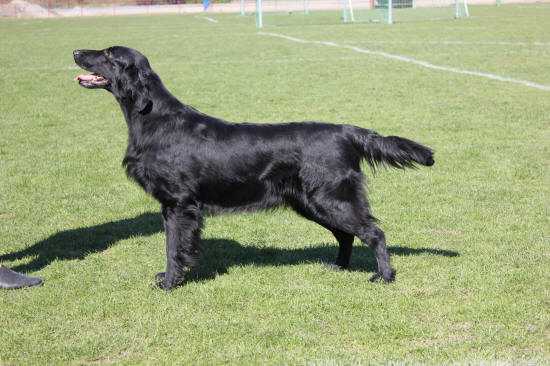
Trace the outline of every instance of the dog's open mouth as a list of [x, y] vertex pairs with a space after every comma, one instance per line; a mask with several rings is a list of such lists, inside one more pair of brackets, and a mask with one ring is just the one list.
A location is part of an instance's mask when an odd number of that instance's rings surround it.
[[109, 80], [102, 76], [96, 73], [91, 73], [93, 74], [85, 74], [79, 75], [75, 77], [75, 80], [77, 80], [81, 86], [88, 88], [92, 88], [103, 87], [109, 84], [110, 82]]

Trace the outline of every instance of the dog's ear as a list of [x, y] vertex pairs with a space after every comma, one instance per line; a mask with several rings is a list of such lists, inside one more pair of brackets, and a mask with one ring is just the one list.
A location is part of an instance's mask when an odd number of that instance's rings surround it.
[[130, 85], [129, 85], [133, 100], [136, 108], [140, 114], [147, 114], [151, 111], [152, 107], [152, 100], [149, 93], [149, 88], [151, 73], [147, 68], [143, 69], [138, 68], [132, 65], [128, 71], [131, 77]]

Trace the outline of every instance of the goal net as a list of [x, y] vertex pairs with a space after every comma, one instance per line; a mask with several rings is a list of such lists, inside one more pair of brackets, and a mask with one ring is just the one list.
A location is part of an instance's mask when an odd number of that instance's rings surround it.
[[339, 22], [346, 23], [376, 22], [390, 24], [397, 22], [423, 21], [460, 18], [469, 16], [467, 0], [241, 0], [241, 15], [254, 15], [258, 28], [277, 26], [334, 24]]

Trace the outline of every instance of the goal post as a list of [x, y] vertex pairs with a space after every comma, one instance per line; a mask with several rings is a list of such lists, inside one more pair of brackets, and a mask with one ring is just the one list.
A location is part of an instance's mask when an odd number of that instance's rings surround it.
[[[367, 22], [392, 24], [397, 22], [424, 21], [464, 18], [469, 16], [467, 0], [255, 0], [255, 17], [257, 29], [269, 26], [316, 25], [343, 23], [358, 23]], [[241, 15], [243, 11], [244, 5], [241, 5]]]
[[467, 0], [455, 0], [455, 18], [469, 17], [469, 11], [468, 7]]
[[353, 1], [351, 0], [341, 0], [342, 14], [342, 21], [345, 23], [351, 23], [355, 22], [355, 20], [353, 8]]
[[425, 21], [451, 19], [463, 18], [469, 16], [467, 0], [374, 0], [373, 7], [364, 6], [358, 7], [362, 0], [352, 0], [355, 5], [354, 13], [356, 22], [381, 22], [389, 24], [416, 21]]
[[256, 0], [256, 27], [259, 29], [263, 28], [263, 13], [262, 0]]

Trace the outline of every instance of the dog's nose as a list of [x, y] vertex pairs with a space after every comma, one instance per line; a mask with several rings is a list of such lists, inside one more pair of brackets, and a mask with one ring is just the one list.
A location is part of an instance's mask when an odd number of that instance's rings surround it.
[[81, 50], [78, 49], [73, 51], [73, 55], [75, 58], [79, 56], [81, 54]]

